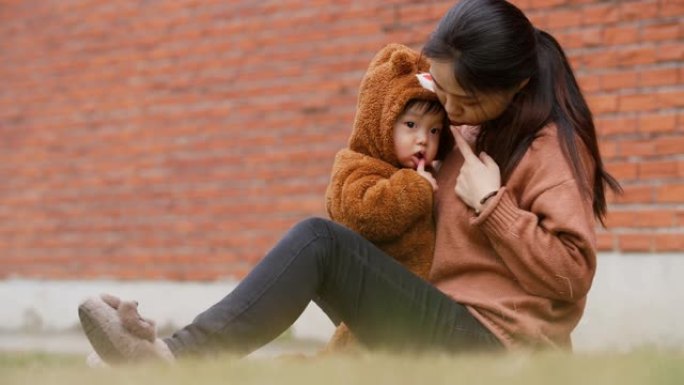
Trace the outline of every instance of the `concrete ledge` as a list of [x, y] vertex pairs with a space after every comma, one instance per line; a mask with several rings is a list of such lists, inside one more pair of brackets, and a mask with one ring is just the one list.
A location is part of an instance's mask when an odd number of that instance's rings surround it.
[[[680, 254], [601, 254], [599, 258], [599, 266], [589, 298], [585, 316], [574, 334], [575, 350], [580, 351], [616, 350], [626, 351], [645, 346], [684, 349], [684, 328], [680, 327], [684, 314], [684, 256]], [[26, 335], [31, 333], [50, 334], [78, 330], [77, 306], [84, 298], [104, 292], [110, 292], [127, 299], [139, 300], [141, 314], [156, 320], [161, 330], [171, 330], [186, 325], [199, 313], [219, 300], [233, 289], [237, 282], [231, 281], [204, 283], [95, 281], [52, 281], [15, 279], [0, 281], [0, 303], [4, 304], [0, 316], [0, 349], [10, 349], [4, 341], [17, 341], [11, 335]], [[298, 339], [326, 341], [335, 328], [319, 308], [311, 304], [292, 327], [292, 336]]]
[[638, 347], [649, 346], [668, 348], [684, 349], [684, 329], [682, 325], [684, 318], [684, 254], [600, 254], [598, 261], [597, 273], [589, 295], [585, 315], [573, 335], [576, 350], [609, 350], [628, 351]]
[[[207, 283], [158, 281], [132, 282], [108, 280], [94, 281], [61, 281], [12, 279], [0, 281], [0, 301], [4, 308], [0, 315], [0, 334], [15, 333], [51, 333], [80, 330], [77, 312], [78, 304], [86, 298], [104, 293], [112, 293], [124, 299], [134, 299], [138, 301], [141, 314], [156, 321], [158, 329], [162, 331], [180, 328], [191, 322], [194, 317], [224, 297], [237, 285], [237, 281], [224, 281]], [[310, 304], [292, 327], [292, 333], [294, 338], [325, 340], [331, 335], [334, 327], [324, 314], [315, 304]]]

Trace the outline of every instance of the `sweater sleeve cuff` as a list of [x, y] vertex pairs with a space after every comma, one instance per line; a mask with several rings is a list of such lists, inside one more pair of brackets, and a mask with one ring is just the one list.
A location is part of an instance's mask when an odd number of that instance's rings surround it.
[[519, 209], [513, 199], [507, 191], [505, 187], [502, 187], [496, 196], [492, 197], [487, 203], [485, 209], [476, 217], [471, 220], [472, 225], [480, 226], [485, 232], [499, 235], [503, 235], [510, 232], [509, 230], [518, 218], [519, 214]]

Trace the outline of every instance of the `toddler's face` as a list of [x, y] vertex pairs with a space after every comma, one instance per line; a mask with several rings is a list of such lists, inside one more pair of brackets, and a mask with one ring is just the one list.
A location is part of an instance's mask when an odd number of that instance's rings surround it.
[[395, 153], [401, 165], [408, 168], [416, 169], [420, 160], [423, 159], [428, 167], [435, 158], [438, 151], [441, 132], [444, 128], [444, 114], [441, 112], [433, 112], [427, 113], [421, 110], [419, 107], [413, 106], [401, 114], [394, 125], [394, 134], [393, 134]]

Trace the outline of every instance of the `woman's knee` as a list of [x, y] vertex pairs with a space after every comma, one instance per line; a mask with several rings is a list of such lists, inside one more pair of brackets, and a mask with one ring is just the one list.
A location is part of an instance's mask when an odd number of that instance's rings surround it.
[[309, 234], [321, 237], [330, 237], [331, 233], [330, 226], [332, 223], [330, 220], [318, 217], [310, 217], [299, 222], [293, 227], [291, 231], [297, 234]]

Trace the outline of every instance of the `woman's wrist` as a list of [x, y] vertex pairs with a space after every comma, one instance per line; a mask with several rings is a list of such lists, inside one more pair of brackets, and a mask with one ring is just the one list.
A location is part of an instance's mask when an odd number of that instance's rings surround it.
[[493, 191], [492, 191], [481, 198], [478, 205], [475, 209], [475, 213], [478, 215], [481, 213], [482, 209], [488, 200], [493, 197], [496, 196], [499, 190], [498, 189]]

